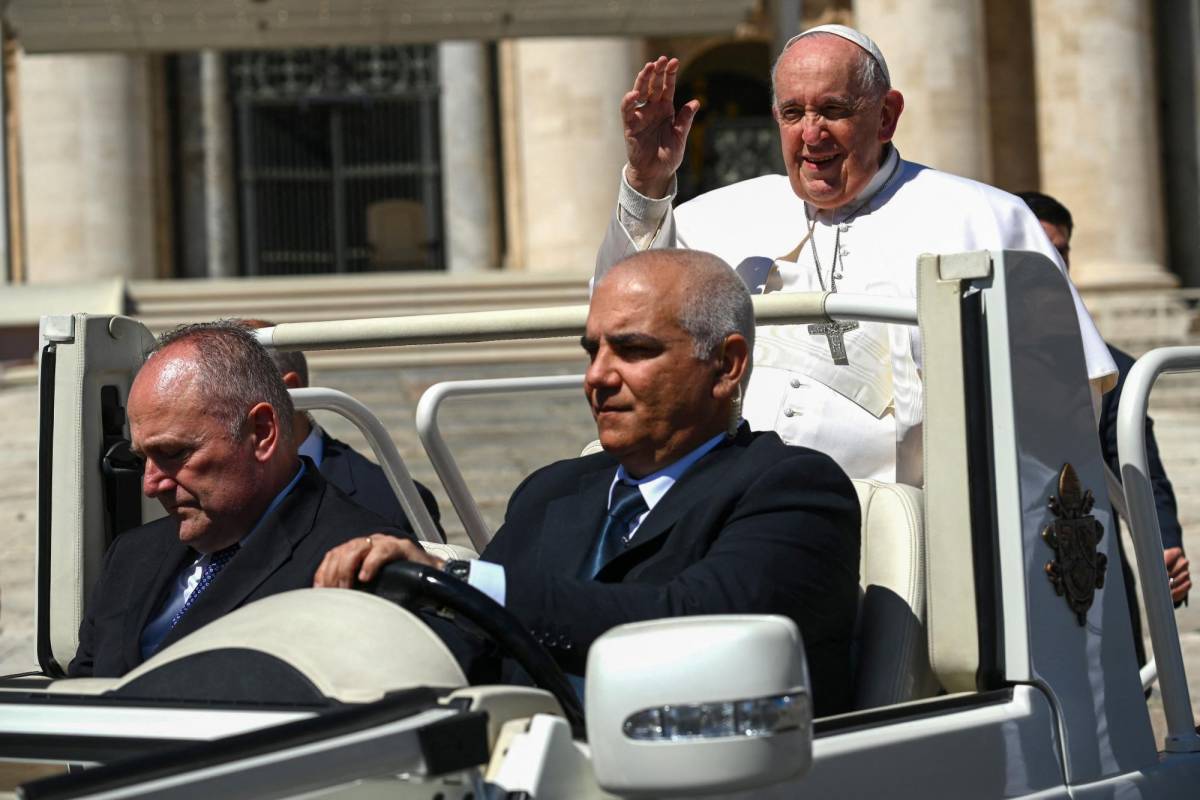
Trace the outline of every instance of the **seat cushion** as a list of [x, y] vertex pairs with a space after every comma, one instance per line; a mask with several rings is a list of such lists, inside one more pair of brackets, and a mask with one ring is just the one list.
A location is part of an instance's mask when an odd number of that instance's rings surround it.
[[872, 708], [934, 695], [939, 689], [929, 665], [925, 620], [925, 563], [922, 491], [914, 487], [868, 480], [854, 480], [862, 510], [862, 537], [860, 569], [861, 601], [856, 631], [855, 708]]

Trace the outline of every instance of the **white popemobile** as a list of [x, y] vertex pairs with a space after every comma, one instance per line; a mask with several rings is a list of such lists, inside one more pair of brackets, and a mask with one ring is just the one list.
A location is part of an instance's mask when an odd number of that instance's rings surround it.
[[[121, 317], [52, 317], [42, 324], [38, 555], [38, 674], [4, 679], [0, 691], [0, 775], [12, 776], [0, 795], [30, 798], [216, 797], [581, 798], [686, 796], [803, 797], [1187, 798], [1200, 796], [1200, 747], [1166, 580], [1142, 441], [1146, 398], [1158, 373], [1200, 367], [1200, 348], [1159, 349], [1142, 358], [1127, 380], [1121, 409], [1120, 446], [1127, 503], [1168, 733], [1156, 743], [1143, 690], [1156, 676], [1136, 665], [1120, 571], [1114, 568], [1113, 523], [1071, 296], [1060, 272], [1037, 253], [978, 253], [920, 258], [918, 301], [837, 294], [784, 294], [755, 298], [758, 319], [783, 324], [850, 319], [921, 325], [925, 388], [925, 489], [858, 480], [863, 526], [855, 711], [813, 720], [802, 641], [791, 621], [775, 616], [682, 617], [618, 627], [596, 641], [589, 654], [585, 703], [580, 704], [550, 658], [502, 608], [447, 576], [409, 564], [391, 564], [372, 592], [303, 589], [253, 603], [182, 639], [122, 679], [62, 679], [89, 586], [112, 534], [158, 511], [142, 503], [125, 454], [123, 400], [152, 337], [140, 323]], [[572, 335], [582, 330], [586, 308], [570, 308], [282, 325], [259, 332], [269, 346], [314, 349]], [[439, 639], [408, 609], [429, 603], [494, 637], [543, 687], [470, 686]], [[450, 383], [431, 388], [417, 414], [427, 451], [476, 548], [490, 535], [437, 429], [439, 405], [445, 397], [571, 386], [575, 377]], [[466, 554], [438, 539], [391, 439], [368, 409], [339, 391], [312, 389], [296, 392], [299, 407], [337, 409], [363, 430], [430, 550]]]

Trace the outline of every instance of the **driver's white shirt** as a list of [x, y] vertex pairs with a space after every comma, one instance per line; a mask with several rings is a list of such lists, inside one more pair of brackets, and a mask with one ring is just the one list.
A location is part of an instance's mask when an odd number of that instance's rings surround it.
[[[646, 511], [639, 515], [630, 526], [627, 541], [632, 541], [643, 521], [685, 472], [726, 438], [726, 434], [722, 433], [708, 440], [683, 457], [663, 469], [639, 479], [632, 478], [623, 466], [619, 466], [609, 488], [607, 504], [611, 505], [613, 487], [621, 480], [637, 486], [647, 506]], [[480, 559], [472, 562], [467, 583], [483, 592], [503, 606], [506, 598], [506, 578], [504, 569], [501, 565]]]

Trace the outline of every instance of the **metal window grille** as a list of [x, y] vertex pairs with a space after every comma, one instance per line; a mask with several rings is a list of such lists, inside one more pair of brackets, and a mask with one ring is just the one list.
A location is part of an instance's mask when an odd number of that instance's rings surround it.
[[709, 191], [762, 175], [785, 173], [780, 149], [778, 129], [772, 117], [766, 116], [715, 117], [698, 124], [693, 130], [689, 144], [694, 144], [700, 157], [685, 160], [678, 173], [678, 200], [682, 202]]
[[443, 267], [443, 231], [438, 136], [438, 78], [435, 46], [405, 46], [231, 53], [227, 62], [234, 105], [243, 271], [252, 276], [383, 270], [439, 269]]

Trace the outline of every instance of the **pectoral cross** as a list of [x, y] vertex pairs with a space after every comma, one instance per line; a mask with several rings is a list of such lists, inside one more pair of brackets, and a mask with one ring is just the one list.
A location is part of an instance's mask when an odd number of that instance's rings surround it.
[[815, 323], [808, 325], [808, 332], [813, 335], [823, 335], [827, 338], [832, 360], [835, 365], [848, 365], [849, 363], [845, 346], [844, 333], [859, 328], [859, 323], [855, 321], [830, 321], [832, 322]]

